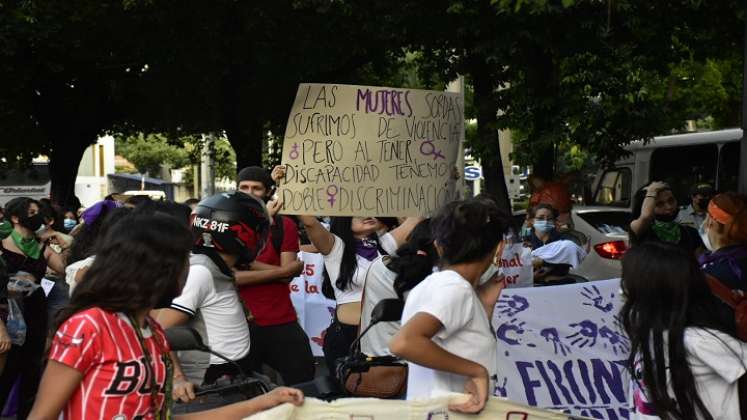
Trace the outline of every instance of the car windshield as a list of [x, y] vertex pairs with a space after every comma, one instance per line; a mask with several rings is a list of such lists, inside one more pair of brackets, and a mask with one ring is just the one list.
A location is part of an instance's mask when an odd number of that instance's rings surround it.
[[623, 235], [627, 233], [631, 215], [629, 212], [615, 211], [600, 211], [598, 212], [579, 212], [578, 216], [598, 230], [600, 233], [606, 234]]

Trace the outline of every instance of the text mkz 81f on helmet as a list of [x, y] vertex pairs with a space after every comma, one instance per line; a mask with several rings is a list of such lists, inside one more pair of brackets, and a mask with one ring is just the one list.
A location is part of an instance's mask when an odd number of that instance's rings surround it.
[[195, 234], [195, 246], [202, 246], [212, 248], [219, 252], [239, 256], [238, 264], [247, 264], [253, 261], [262, 250], [269, 236], [270, 219], [264, 204], [255, 198], [242, 192], [235, 191], [213, 195], [199, 202], [192, 215], [192, 227]]

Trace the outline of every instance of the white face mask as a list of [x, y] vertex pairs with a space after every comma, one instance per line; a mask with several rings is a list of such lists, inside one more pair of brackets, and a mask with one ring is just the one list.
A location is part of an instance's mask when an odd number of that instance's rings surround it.
[[704, 245], [708, 251], [714, 251], [712, 244], [708, 235], [708, 232], [705, 227], [706, 222], [704, 221], [702, 225], [701, 225], [699, 229], [699, 233]]

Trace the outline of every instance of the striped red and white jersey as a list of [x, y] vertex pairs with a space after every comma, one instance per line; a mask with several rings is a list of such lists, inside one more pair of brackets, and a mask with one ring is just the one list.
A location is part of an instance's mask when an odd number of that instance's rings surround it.
[[[149, 369], [135, 330], [125, 315], [105, 311], [99, 308], [92, 308], [77, 313], [62, 324], [56, 333], [50, 351], [50, 359], [74, 368], [83, 374], [83, 379], [66, 406], [63, 415], [65, 419], [95, 419], [118, 420], [151, 419], [155, 417], [154, 407], [160, 409], [165, 400], [164, 389], [166, 370], [164, 358], [169, 356], [169, 348], [163, 330], [155, 321], [150, 320], [154, 330], [141, 329], [145, 342], [155, 366]], [[159, 389], [155, 403], [152, 402], [151, 381], [147, 373], [155, 369], [156, 383]]]

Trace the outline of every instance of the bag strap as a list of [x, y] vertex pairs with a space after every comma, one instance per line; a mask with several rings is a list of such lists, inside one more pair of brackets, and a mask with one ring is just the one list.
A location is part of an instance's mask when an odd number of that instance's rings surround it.
[[727, 286], [722, 283], [722, 282], [712, 275], [706, 273], [705, 276], [707, 282], [712, 292], [722, 301], [733, 309], [735, 309], [738, 304], [740, 300], [736, 296], [734, 292]]

